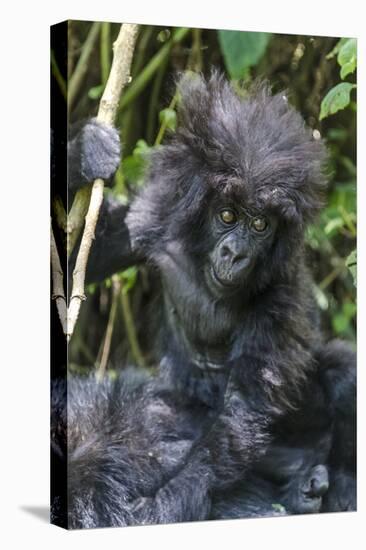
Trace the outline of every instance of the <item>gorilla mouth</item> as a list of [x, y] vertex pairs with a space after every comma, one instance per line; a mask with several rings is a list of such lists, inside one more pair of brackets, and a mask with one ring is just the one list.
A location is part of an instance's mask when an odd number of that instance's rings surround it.
[[211, 264], [210, 272], [212, 280], [219, 286], [228, 289], [234, 289], [238, 287], [237, 283], [231, 280], [223, 279], [217, 274], [213, 266]]

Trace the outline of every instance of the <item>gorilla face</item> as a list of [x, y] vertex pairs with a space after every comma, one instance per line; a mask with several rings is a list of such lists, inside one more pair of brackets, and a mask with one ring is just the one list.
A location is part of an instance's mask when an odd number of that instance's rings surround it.
[[268, 256], [274, 238], [277, 225], [276, 218], [272, 215], [267, 214], [262, 210], [249, 209], [227, 201], [214, 207], [211, 217], [211, 223], [214, 243], [209, 253], [205, 271], [207, 283], [214, 294], [218, 296], [234, 293], [250, 285], [251, 280], [256, 277], [257, 268], [260, 260]]

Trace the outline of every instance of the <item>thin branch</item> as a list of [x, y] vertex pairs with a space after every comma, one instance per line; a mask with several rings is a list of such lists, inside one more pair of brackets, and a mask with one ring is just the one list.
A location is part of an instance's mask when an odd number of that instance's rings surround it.
[[345, 259], [335, 267], [319, 284], [318, 287], [323, 291], [332, 284], [332, 283], [342, 272], [346, 270], [346, 259]]
[[110, 22], [103, 22], [101, 27], [100, 48], [101, 73], [101, 81], [104, 86], [107, 81], [110, 69]]
[[[112, 125], [115, 118], [122, 90], [129, 81], [132, 58], [138, 31], [138, 25], [132, 24], [123, 24], [113, 47], [113, 60], [110, 74], [100, 104], [97, 119], [106, 124]], [[104, 181], [98, 178], [93, 184], [89, 207], [85, 220], [85, 225], [73, 275], [73, 283], [67, 319], [67, 338], [70, 339], [75, 326], [82, 300], [85, 300], [84, 288], [86, 267], [100, 208], [103, 200]]]
[[182, 41], [191, 29], [182, 27], [175, 30], [172, 39], [168, 42], [156, 53], [143, 70], [135, 79], [121, 100], [120, 105], [120, 109], [122, 110], [140, 94], [143, 90], [169, 54], [172, 47]]
[[68, 90], [68, 107], [70, 111], [74, 102], [85, 74], [88, 68], [88, 62], [92, 52], [100, 30], [101, 24], [100, 22], [94, 22], [92, 25], [82, 49], [81, 54], [74, 71], [69, 81]]
[[188, 69], [197, 72], [201, 72], [203, 65], [202, 53], [201, 36], [202, 30], [197, 28], [192, 28], [193, 41], [189, 58], [188, 63]]
[[121, 285], [119, 278], [115, 275], [116, 276], [112, 276], [112, 302], [106, 331], [99, 365], [97, 367], [97, 375], [98, 379], [102, 379], [104, 376], [106, 371], [111, 345], [113, 332], [117, 309], [118, 302], [118, 298], [120, 293]]
[[[165, 133], [167, 129], [167, 121], [163, 119], [163, 122], [162, 122], [154, 144], [154, 146], [156, 146], [160, 145], [164, 137]], [[178, 101], [178, 92], [176, 91], [168, 107], [168, 109], [175, 109], [176, 105]]]
[[138, 32], [138, 25], [134, 24], [123, 24], [119, 34], [113, 46], [113, 60], [110, 74], [101, 100], [97, 117], [100, 121], [106, 124], [113, 125], [116, 116], [121, 94], [125, 86], [130, 80], [130, 73], [133, 54]]
[[85, 217], [87, 213], [91, 195], [92, 188], [91, 185], [86, 185], [79, 190], [75, 197], [67, 218], [67, 225], [66, 229], [67, 235], [67, 258], [70, 257], [76, 243], [83, 227], [85, 222]]
[[[152, 26], [144, 26], [139, 33], [139, 38], [136, 45], [133, 62], [131, 70], [132, 78], [132, 83], [142, 69], [146, 61], [147, 49], [150, 40], [153, 34], [155, 28]], [[123, 113], [123, 118], [119, 116], [118, 123], [123, 129], [125, 148], [126, 151], [129, 147], [129, 137], [131, 133], [131, 129], [136, 123], [136, 105], [134, 105]], [[115, 188], [117, 189], [123, 187], [123, 181], [122, 170], [120, 169], [116, 172], [115, 181], [116, 183]]]
[[58, 84], [61, 92], [64, 98], [67, 99], [67, 89], [65, 80], [62, 75], [57, 63], [53, 50], [51, 50], [51, 67], [52, 73]]
[[122, 286], [121, 299], [121, 303], [123, 315], [127, 336], [128, 341], [130, 346], [132, 356], [137, 365], [141, 367], [145, 367], [146, 366], [144, 358], [140, 349], [136, 332], [133, 318], [131, 310], [129, 298], [128, 293]]
[[357, 233], [356, 228], [351, 216], [347, 211], [341, 204], [339, 207], [340, 214], [341, 212], [342, 217], [346, 224], [352, 236], [352, 237], [356, 237]]
[[51, 224], [51, 259], [52, 281], [52, 289], [53, 287], [52, 297], [56, 302], [56, 306], [61, 323], [64, 334], [66, 335], [67, 331], [67, 309], [66, 300], [63, 283], [63, 271], [61, 265], [60, 259], [58, 254], [57, 247], [54, 236], [53, 230]]
[[60, 197], [56, 196], [52, 202], [53, 212], [55, 216], [57, 225], [60, 228], [66, 233], [67, 229], [67, 215], [64, 206]]
[[[158, 106], [158, 102], [161, 90], [161, 88], [166, 71], [169, 61], [169, 57], [166, 57], [161, 64], [157, 72], [152, 86], [152, 90], [150, 96], [147, 119], [146, 130], [146, 135], [147, 141], [150, 145], [153, 142], [157, 117]], [[130, 109], [128, 112], [132, 110]]]
[[141, 30], [140, 36], [138, 43], [136, 47], [136, 51], [134, 57], [132, 69], [132, 74], [134, 78], [139, 74], [143, 67], [149, 42], [156, 28], [153, 26], [144, 26], [143, 30]]

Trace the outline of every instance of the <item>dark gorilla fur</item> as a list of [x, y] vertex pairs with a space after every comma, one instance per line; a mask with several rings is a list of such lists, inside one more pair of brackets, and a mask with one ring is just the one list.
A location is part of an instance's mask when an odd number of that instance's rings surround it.
[[229, 491], [214, 494], [211, 516], [216, 519], [311, 513], [317, 512], [356, 511], [356, 402], [355, 355], [348, 345], [339, 341], [334, 341], [323, 346], [316, 354], [316, 368], [304, 387], [301, 402], [293, 413], [282, 418], [271, 428], [272, 440], [263, 458], [255, 463], [243, 481], [234, 485]]
[[[243, 100], [238, 97], [221, 77], [214, 76], [207, 82], [198, 77], [185, 79], [181, 84], [180, 125], [170, 144], [154, 154], [147, 183], [141, 195], [132, 204], [127, 219], [133, 249], [147, 257], [159, 270], [162, 276], [164, 295], [164, 309], [162, 354], [167, 357], [176, 379], [181, 357], [185, 366], [218, 368], [243, 358], [260, 365], [258, 369], [245, 365], [245, 375], [263, 380], [268, 396], [275, 393], [275, 408], [288, 405], [297, 393], [311, 365], [311, 351], [318, 338], [318, 331], [313, 329], [312, 317], [314, 308], [309, 276], [304, 265], [303, 236], [305, 225], [316, 213], [320, 206], [325, 184], [322, 168], [325, 157], [324, 144], [313, 140], [300, 115], [291, 108], [283, 95], [271, 96], [264, 86]], [[217, 227], [216, 210], [228, 206], [243, 209], [243, 218], [264, 213], [273, 223], [273, 231], [264, 239], [238, 227], [237, 241], [241, 240], [244, 254], [252, 260], [251, 271], [247, 274], [244, 269], [238, 285], [230, 288], [230, 272], [220, 287], [211, 275], [211, 268], [216, 267], [215, 247], [222, 240], [225, 228]]]
[[[66, 410], [66, 382], [56, 382], [53, 388], [52, 425], [57, 428], [52, 435], [52, 451], [57, 460], [68, 462], [68, 512], [68, 518], [64, 517], [66, 505], [61, 494], [54, 499], [52, 510], [53, 521], [73, 528], [134, 525], [153, 521], [141, 515], [147, 498], [154, 498], [159, 489], [179, 472], [186, 462], [193, 445], [204, 435], [215, 417], [213, 409], [173, 392], [158, 376], [155, 380], [130, 368], [115, 381], [106, 378], [99, 384], [93, 376], [88, 379], [70, 379], [68, 386], [68, 406]], [[296, 411], [273, 426], [271, 432], [272, 440], [264, 455], [251, 466], [241, 480], [222, 491], [213, 491], [203, 503], [200, 499], [193, 519], [220, 519], [275, 516], [355, 509], [354, 430], [355, 411], [349, 409], [354, 393], [354, 359], [344, 343], [336, 342], [326, 346], [317, 358], [318, 366], [304, 388], [303, 399]], [[160, 500], [159, 523], [170, 522], [182, 505], [179, 494], [165, 495], [165, 501]], [[194, 511], [196, 504], [196, 484], [186, 487], [190, 492], [188, 506]], [[344, 369], [344, 360], [349, 357], [349, 369]], [[331, 376], [334, 382], [323, 390], [324, 381], [327, 385]], [[64, 433], [67, 424], [68, 433], [67, 446]], [[331, 366], [326, 366], [331, 357]]]
[[[115, 269], [137, 260], [150, 262], [161, 275], [163, 304], [156, 322], [160, 327], [159, 343], [160, 375], [133, 388], [126, 382], [102, 383], [72, 381], [69, 397], [69, 516], [63, 521], [72, 527], [155, 523], [278, 513], [271, 505], [282, 504], [288, 514], [320, 510], [328, 474], [336, 496], [328, 498], [327, 511], [332, 511], [341, 489], [351, 496], [343, 509], [354, 508], [354, 413], [354, 356], [343, 344], [324, 346], [319, 335], [310, 279], [304, 263], [304, 230], [321, 206], [326, 182], [323, 171], [326, 154], [322, 142], [316, 140], [283, 94], [272, 96], [263, 84], [239, 98], [223, 78], [214, 73], [208, 81], [198, 76], [183, 78], [180, 85], [179, 127], [169, 143], [153, 154], [145, 187], [128, 210], [104, 208], [89, 269], [95, 279], [106, 274], [94, 259], [102, 259]], [[56, 413], [54, 451], [63, 461], [66, 448], [59, 417]], [[65, 506], [60, 495], [54, 499], [54, 517], [62, 516]], [[130, 233], [131, 247], [119, 237]], [[344, 439], [350, 442], [348, 452], [341, 450]]]

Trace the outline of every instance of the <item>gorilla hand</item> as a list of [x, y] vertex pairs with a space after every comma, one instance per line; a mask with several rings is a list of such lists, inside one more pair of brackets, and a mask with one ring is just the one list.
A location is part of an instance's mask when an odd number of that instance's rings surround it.
[[94, 118], [89, 120], [83, 125], [79, 124], [72, 127], [70, 139], [68, 143], [68, 152], [69, 174], [68, 183], [70, 191], [75, 191], [84, 184], [91, 182], [98, 178], [105, 180], [110, 179], [118, 168], [121, 158], [121, 149], [119, 135], [118, 131], [114, 128], [106, 125]]

